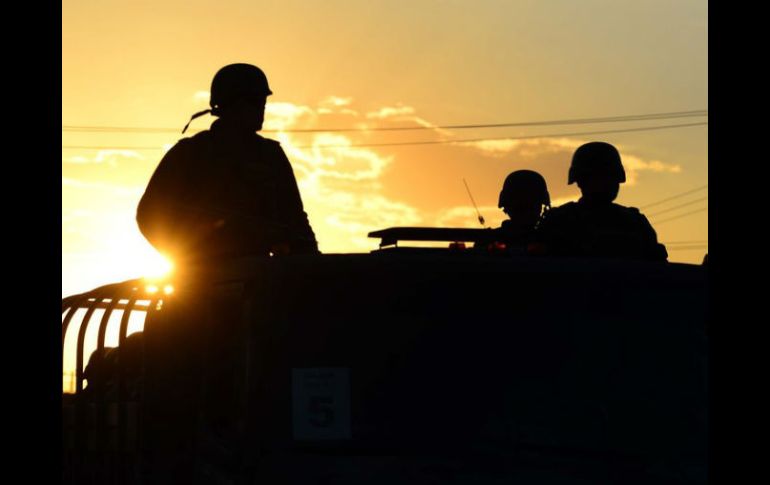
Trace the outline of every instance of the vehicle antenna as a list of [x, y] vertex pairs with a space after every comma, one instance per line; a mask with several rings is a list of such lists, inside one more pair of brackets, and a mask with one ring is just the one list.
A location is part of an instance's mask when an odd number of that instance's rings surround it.
[[480, 223], [483, 227], [486, 227], [484, 218], [480, 213], [467, 183], [465, 179], [463, 177], [463, 181], [465, 185], [468, 194], [475, 209], [477, 213], [478, 219]]

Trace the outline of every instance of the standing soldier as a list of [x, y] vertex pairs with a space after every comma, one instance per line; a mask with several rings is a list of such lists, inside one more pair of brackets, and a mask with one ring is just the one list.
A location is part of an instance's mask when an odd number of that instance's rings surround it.
[[208, 130], [181, 140], [167, 152], [156, 169], [138, 206], [137, 221], [142, 234], [160, 251], [180, 263], [207, 262], [247, 255], [267, 255], [271, 253], [318, 253], [317, 243], [305, 212], [291, 165], [279, 143], [259, 136], [256, 132], [262, 129], [267, 95], [272, 94], [265, 75], [258, 67], [247, 64], [230, 64], [219, 70], [212, 81], [210, 97], [211, 109], [195, 114], [191, 120], [208, 112], [217, 117]]
[[568, 184], [577, 183], [583, 196], [578, 200], [550, 210], [537, 229], [536, 239], [545, 246], [546, 253], [551, 255], [608, 257], [665, 261], [668, 256], [664, 245], [658, 243], [656, 234], [646, 217], [635, 208], [623, 206], [613, 203], [619, 192], [619, 184], [624, 183], [626, 179], [619, 152], [613, 145], [602, 142], [590, 142], [579, 147], [574, 153], [568, 176]]

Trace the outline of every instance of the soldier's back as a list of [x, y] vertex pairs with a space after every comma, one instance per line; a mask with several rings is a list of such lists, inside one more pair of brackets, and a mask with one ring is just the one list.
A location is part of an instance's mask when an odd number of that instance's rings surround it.
[[605, 204], [589, 204], [581, 202], [571, 202], [551, 210], [544, 218], [537, 230], [537, 240], [545, 245], [549, 254], [571, 256], [611, 257], [637, 259], [665, 260], [667, 255], [663, 246], [659, 244], [654, 230], [646, 218], [638, 209], [613, 203]]

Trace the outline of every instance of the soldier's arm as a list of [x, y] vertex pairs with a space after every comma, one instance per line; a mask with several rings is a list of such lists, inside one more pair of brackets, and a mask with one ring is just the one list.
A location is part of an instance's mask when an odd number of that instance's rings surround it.
[[301, 197], [291, 164], [281, 146], [277, 142], [273, 142], [274, 155], [278, 164], [278, 181], [277, 179], [278, 208], [281, 219], [278, 223], [287, 225], [287, 242], [291, 247], [291, 251], [295, 253], [318, 253], [317, 242], [302, 203]]
[[172, 256], [179, 254], [196, 245], [218, 228], [220, 218], [216, 214], [202, 210], [194, 204], [195, 190], [192, 174], [194, 168], [192, 147], [189, 141], [185, 139], [176, 144], [163, 158], [153, 174], [137, 209], [137, 222], [140, 230], [150, 243], [159, 250]]
[[637, 209], [631, 208], [634, 212], [637, 219], [638, 235], [638, 240], [642, 246], [642, 254], [645, 259], [659, 261], [667, 261], [668, 254], [664, 245], [658, 242], [656, 231], [654, 229], [647, 218]]

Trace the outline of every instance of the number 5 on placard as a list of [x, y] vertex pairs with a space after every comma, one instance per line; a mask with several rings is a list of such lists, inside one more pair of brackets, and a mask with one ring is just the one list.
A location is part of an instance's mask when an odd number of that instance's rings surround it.
[[333, 399], [330, 397], [326, 397], [312, 396], [309, 401], [309, 405], [310, 423], [317, 427], [328, 427], [334, 422]]
[[350, 368], [294, 368], [292, 372], [292, 429], [294, 439], [307, 441], [351, 439], [350, 380]]

